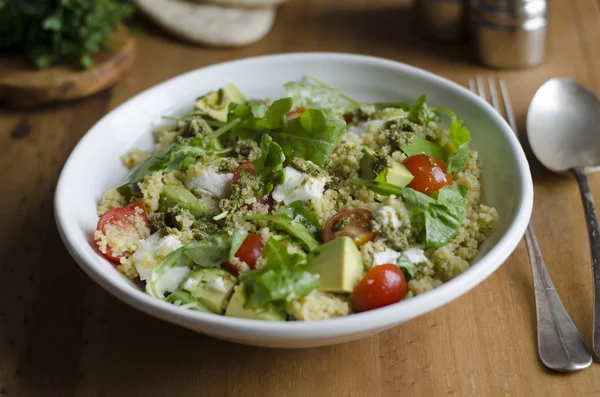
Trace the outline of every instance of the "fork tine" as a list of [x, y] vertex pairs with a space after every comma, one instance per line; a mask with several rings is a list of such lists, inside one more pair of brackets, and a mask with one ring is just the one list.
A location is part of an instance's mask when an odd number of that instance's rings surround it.
[[488, 80], [488, 88], [490, 93], [491, 101], [492, 104], [495, 109], [498, 113], [502, 114], [502, 111], [499, 104], [497, 92], [496, 87], [495, 80], [493, 77], [489, 76], [487, 80]]
[[515, 119], [508, 91], [506, 84], [502, 78], [499, 81], [500, 90], [503, 101], [504, 106], [509, 124], [517, 136], [518, 134], [517, 125]]
[[468, 83], [468, 87], [471, 92], [476, 93], [475, 81], [473, 79], [469, 79]]
[[487, 101], [487, 97], [485, 92], [485, 88], [483, 83], [483, 79], [479, 76], [477, 76], [476, 79], [478, 94], [483, 100]]

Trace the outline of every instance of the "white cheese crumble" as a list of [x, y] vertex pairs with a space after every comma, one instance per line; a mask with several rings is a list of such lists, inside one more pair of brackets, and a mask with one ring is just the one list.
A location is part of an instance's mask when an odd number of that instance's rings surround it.
[[184, 282], [183, 286], [183, 290], [184, 289], [191, 292], [193, 290], [198, 286], [199, 282], [197, 279], [193, 278], [189, 278]]
[[192, 192], [218, 198], [223, 198], [229, 195], [233, 176], [233, 173], [223, 174], [218, 173], [213, 170], [205, 170], [202, 174], [188, 177], [185, 184]]
[[420, 248], [416, 247], [415, 248], [411, 248], [404, 251], [403, 255], [407, 257], [409, 261], [415, 264], [421, 263], [426, 262], [424, 263], [429, 263], [429, 259], [424, 255], [424, 250]]
[[375, 213], [375, 217], [380, 220], [384, 226], [388, 226], [394, 228], [398, 228], [402, 226], [402, 223], [398, 217], [395, 209], [389, 205], [385, 205], [378, 208]]
[[396, 264], [397, 260], [402, 254], [388, 247], [385, 247], [385, 250], [381, 252], [375, 252], [373, 255], [373, 265], [371, 266], [376, 266], [384, 264]]
[[182, 246], [181, 242], [177, 236], [171, 235], [161, 238], [158, 233], [154, 233], [146, 239], [140, 241], [139, 247], [132, 256], [133, 262], [138, 272], [139, 276], [142, 281], [149, 279], [152, 274], [152, 270], [159, 259], [163, 258], [175, 250]]
[[372, 125], [379, 127], [383, 126], [383, 121], [381, 120], [370, 120], [372, 121], [362, 122], [355, 125], [352, 125], [347, 128], [347, 132], [356, 134], [358, 135], [369, 132]]
[[172, 292], [177, 289], [181, 282], [187, 277], [191, 270], [187, 267], [183, 267], [174, 267], [166, 271], [155, 281], [154, 285], [156, 291], [159, 296], [163, 296], [167, 292]]
[[210, 287], [216, 291], [220, 292], [225, 293], [227, 292], [227, 288], [225, 286], [224, 281], [222, 277], [218, 277], [210, 283]]
[[272, 195], [273, 199], [278, 202], [284, 202], [286, 205], [296, 200], [307, 201], [314, 198], [322, 198], [325, 186], [325, 182], [324, 178], [314, 178], [306, 174], [300, 172], [291, 167], [287, 167], [284, 169], [285, 175], [285, 180], [283, 184], [274, 188]]

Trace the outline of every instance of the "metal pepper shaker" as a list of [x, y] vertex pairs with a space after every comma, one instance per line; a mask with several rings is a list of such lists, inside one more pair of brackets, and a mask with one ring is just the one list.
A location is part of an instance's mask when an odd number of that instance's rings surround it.
[[471, 42], [481, 62], [488, 66], [496, 68], [513, 68], [532, 67], [541, 63], [545, 58], [547, 47], [548, 1], [544, 0], [471, 0], [468, 19], [470, 27]]

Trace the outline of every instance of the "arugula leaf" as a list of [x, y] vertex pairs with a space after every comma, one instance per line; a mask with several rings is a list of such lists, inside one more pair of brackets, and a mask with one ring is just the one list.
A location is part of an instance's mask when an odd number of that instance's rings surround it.
[[405, 145], [400, 148], [406, 155], [411, 156], [421, 154], [426, 154], [442, 160], [446, 163], [448, 160], [446, 151], [441, 147], [433, 142], [429, 141], [425, 139], [416, 138], [411, 144]]
[[184, 170], [194, 163], [199, 156], [209, 153], [217, 154], [224, 152], [215, 150], [210, 147], [212, 142], [221, 135], [233, 128], [241, 121], [239, 119], [235, 119], [211, 133], [206, 137], [199, 135], [192, 139], [186, 142], [180, 142], [176, 141], [172, 142], [159, 151], [156, 152], [128, 172], [122, 180], [117, 190], [121, 190], [127, 186], [141, 181], [148, 175], [157, 171], [163, 171]]
[[451, 140], [451, 155], [448, 159], [448, 165], [447, 172], [452, 173], [457, 173], [463, 170], [469, 158], [469, 153], [470, 153], [468, 145], [471, 139], [468, 129], [463, 126], [463, 121], [457, 119], [457, 116], [451, 111], [445, 108], [439, 108], [439, 110], [449, 116], [451, 120], [449, 131], [449, 135]]
[[426, 102], [426, 95], [422, 93], [412, 105], [409, 110], [407, 117], [408, 120], [417, 124], [426, 125], [432, 121], [436, 122], [439, 121], [439, 115], [435, 112], [434, 108], [430, 107]]
[[312, 274], [306, 270], [306, 257], [299, 254], [290, 254], [285, 245], [274, 238], [270, 238], [265, 245], [262, 254], [266, 261], [265, 265], [260, 269], [244, 273], [243, 281], [246, 293], [245, 308], [260, 308], [271, 302], [280, 305], [284, 305], [297, 298], [308, 294], [318, 286], [318, 276]]
[[312, 81], [316, 84], [323, 88], [333, 91], [337, 92], [341, 98], [345, 100], [355, 107], [359, 107], [361, 104], [344, 94], [340, 91], [329, 85], [323, 82], [312, 76], [308, 75], [305, 79]]
[[283, 129], [279, 132], [275, 132], [270, 134], [274, 140], [279, 144], [288, 158], [298, 157], [308, 160], [321, 167], [326, 165], [332, 152], [344, 133], [346, 128], [346, 124], [342, 117], [333, 113], [317, 109], [308, 109], [299, 117], [288, 121]]
[[264, 188], [262, 193], [266, 195], [272, 191], [275, 185], [278, 185], [283, 183], [285, 179], [285, 174], [283, 170], [283, 165], [286, 158], [281, 147], [276, 143], [273, 140], [266, 132], [261, 139], [261, 145], [262, 155], [253, 161], [254, 170], [254, 174], [257, 178], [259, 182]]
[[385, 181], [387, 170], [383, 170], [374, 180], [359, 179], [361, 178], [350, 179], [350, 183], [360, 186], [364, 186], [378, 194], [386, 196], [392, 195], [403, 196], [404, 188], [389, 183]]
[[301, 243], [304, 248], [311, 251], [320, 245], [321, 233], [321, 228], [317, 216], [311, 210], [308, 204], [299, 200], [280, 207], [277, 215], [249, 215], [244, 219], [269, 221], [276, 224]]
[[211, 311], [207, 308], [195, 298], [188, 293], [180, 289], [177, 289], [169, 294], [166, 299], [167, 302], [174, 304], [181, 307], [188, 308], [193, 310], [211, 313]]
[[305, 202], [300, 200], [296, 200], [288, 205], [281, 206], [278, 211], [282, 218], [288, 219], [293, 224], [304, 227], [316, 240], [321, 240], [321, 228], [320, 223], [315, 213], [311, 210], [309, 205]]
[[152, 274], [147, 283], [147, 290], [149, 294], [159, 299], [164, 299], [164, 292], [157, 287], [157, 283], [166, 272], [174, 268], [180, 267], [189, 269], [193, 265], [206, 268], [213, 267], [217, 267], [222, 263], [231, 259], [247, 235], [247, 232], [243, 230], [236, 230], [230, 235], [224, 231], [210, 236], [203, 240], [193, 242], [174, 251], [161, 260], [153, 269]]
[[457, 232], [467, 212], [467, 205], [466, 198], [469, 188], [465, 185], [450, 185], [444, 187], [430, 197], [414, 190], [409, 188], [405, 188], [403, 196], [406, 204], [412, 215], [417, 221], [423, 220], [425, 224], [426, 242], [427, 247], [437, 248], [446, 244]]
[[412, 263], [406, 255], [403, 254], [398, 257], [397, 261], [397, 265], [402, 269], [405, 275], [407, 281], [409, 281], [414, 278], [417, 269], [416, 268], [415, 264]]
[[407, 104], [408, 103], [392, 102], [377, 102], [379, 103], [375, 103], [369, 104], [375, 107], [376, 109], [395, 108], [399, 108], [408, 111], [411, 109], [411, 105]]

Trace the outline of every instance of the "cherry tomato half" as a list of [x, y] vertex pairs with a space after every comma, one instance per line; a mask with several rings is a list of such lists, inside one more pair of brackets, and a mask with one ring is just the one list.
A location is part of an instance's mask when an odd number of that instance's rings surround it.
[[245, 170], [248, 174], [253, 175], [254, 171], [254, 166], [252, 162], [251, 161], [247, 161], [238, 166], [234, 171], [232, 179], [232, 183], [235, 184], [238, 182], [241, 176], [242, 171]]
[[373, 239], [375, 235], [370, 228], [370, 222], [374, 216], [369, 210], [347, 210], [338, 213], [332, 217], [326, 222], [323, 235], [323, 239], [325, 243], [329, 242], [337, 237], [343, 236], [347, 236], [353, 239], [357, 246], [359, 246]]
[[401, 269], [393, 264], [385, 264], [372, 267], [356, 286], [353, 291], [351, 299], [353, 310], [356, 312], [362, 312], [386, 306], [400, 301], [406, 296], [408, 289], [406, 279]]
[[296, 107], [295, 109], [291, 111], [286, 114], [286, 119], [289, 120], [294, 119], [300, 117], [307, 109], [308, 111], [308, 107]]
[[[248, 235], [234, 256], [248, 265], [250, 269], [255, 269], [256, 263], [262, 253], [264, 246], [264, 244], [260, 236], [256, 234], [248, 234]], [[224, 269], [235, 275], [237, 275], [242, 270], [230, 262], [225, 262], [220, 266]]]
[[[116, 208], [110, 210], [101, 215], [97, 225], [97, 230], [106, 233], [106, 225], [113, 225], [122, 230], [135, 229], [136, 227], [134, 217], [139, 214], [142, 218], [148, 229], [148, 235], [150, 231], [151, 226], [145, 206], [143, 202], [139, 201], [130, 204], [124, 207]], [[107, 258], [116, 262], [119, 262], [121, 257], [125, 257], [129, 253], [125, 253], [122, 255], [113, 255], [111, 247], [107, 245], [106, 249], [106, 253], [103, 253]], [[135, 211], [139, 207], [142, 211]]]
[[425, 194], [439, 190], [444, 186], [452, 184], [452, 175], [446, 172], [447, 168], [446, 163], [439, 159], [428, 155], [417, 155], [406, 158], [403, 163], [415, 178], [406, 186]]

